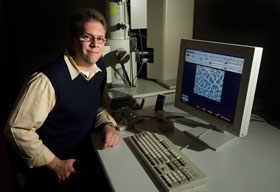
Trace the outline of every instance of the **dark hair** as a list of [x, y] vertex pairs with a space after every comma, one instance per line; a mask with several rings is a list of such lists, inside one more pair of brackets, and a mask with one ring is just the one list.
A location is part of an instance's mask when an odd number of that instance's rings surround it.
[[87, 8], [79, 8], [72, 16], [70, 22], [70, 31], [71, 35], [76, 36], [77, 36], [83, 32], [84, 23], [91, 21], [96, 21], [100, 22], [103, 26], [106, 33], [107, 25], [106, 21], [104, 17], [100, 12], [95, 9]]

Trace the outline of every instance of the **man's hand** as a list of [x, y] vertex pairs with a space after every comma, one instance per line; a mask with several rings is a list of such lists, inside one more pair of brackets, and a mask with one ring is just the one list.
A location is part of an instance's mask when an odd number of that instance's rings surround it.
[[116, 146], [119, 142], [120, 141], [120, 137], [118, 133], [116, 133], [115, 127], [111, 126], [111, 124], [106, 124], [103, 129], [103, 149], [106, 149], [108, 147], [112, 147]]
[[46, 165], [54, 174], [59, 183], [62, 181], [66, 180], [71, 174], [75, 172], [75, 170], [73, 166], [73, 163], [77, 160], [73, 159], [61, 160], [59, 158], [55, 157], [51, 162]]

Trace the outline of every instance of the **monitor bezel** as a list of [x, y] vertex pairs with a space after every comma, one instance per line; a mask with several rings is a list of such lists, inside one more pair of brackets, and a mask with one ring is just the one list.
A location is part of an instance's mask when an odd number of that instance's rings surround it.
[[[214, 126], [218, 129], [227, 131], [236, 136], [241, 137], [247, 135], [255, 91], [261, 57], [262, 52], [262, 48], [258, 47], [249, 46], [216, 42], [192, 39], [181, 39], [181, 43], [180, 47], [179, 58], [178, 72], [176, 89], [175, 100], [175, 107], [176, 107], [190, 113], [199, 118], [206, 121]], [[240, 82], [240, 87], [238, 95], [236, 109], [233, 124], [198, 109], [188, 104], [181, 102], [182, 83], [185, 60], [186, 48], [191, 49], [200, 50], [215, 53], [234, 56], [244, 58], [244, 62], [243, 69]]]

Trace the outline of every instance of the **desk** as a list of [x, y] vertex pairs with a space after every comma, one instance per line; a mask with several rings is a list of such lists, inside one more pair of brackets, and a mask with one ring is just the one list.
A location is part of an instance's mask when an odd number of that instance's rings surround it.
[[[223, 151], [217, 152], [207, 149], [200, 151], [191, 150], [190, 148], [183, 148], [182, 152], [189, 158], [208, 176], [208, 180], [207, 184], [187, 191], [214, 192], [280, 192], [280, 130], [264, 122], [256, 122], [252, 121], [249, 128], [249, 132], [247, 136], [236, 140], [232, 145], [226, 147]], [[96, 150], [109, 182], [113, 190], [117, 192], [128, 192], [159, 191], [123, 139], [124, 138], [133, 134], [133, 130], [128, 130], [119, 132], [122, 138], [119, 144], [115, 147], [104, 150], [100, 150], [100, 144], [98, 138], [98, 133], [93, 133], [92, 136], [93, 145]], [[181, 133], [186, 127], [175, 123], [175, 131], [170, 136], [170, 140], [176, 144], [182, 146], [186, 145], [187, 140]], [[178, 111], [172, 106], [166, 106], [164, 109], [171, 112]]]
[[132, 99], [144, 98], [153, 96], [157, 96], [159, 94], [164, 94], [175, 93], [175, 89], [168, 89], [162, 86], [156, 82], [150, 80], [138, 79], [137, 80], [136, 87], [122, 87], [110, 88], [108, 91], [109, 95], [112, 100], [122, 100], [129, 99], [134, 98]]
[[137, 82], [135, 87], [117, 87], [108, 89], [108, 92], [110, 97], [112, 101], [111, 106], [112, 109], [116, 109], [121, 107], [124, 106], [128, 106], [134, 109], [140, 109], [144, 107], [150, 107], [155, 105], [157, 97], [159, 94], [164, 95], [166, 96], [165, 101], [166, 105], [168, 103], [174, 103], [175, 97], [175, 89], [168, 89], [162, 86], [156, 82], [154, 81], [142, 79], [137, 79]]

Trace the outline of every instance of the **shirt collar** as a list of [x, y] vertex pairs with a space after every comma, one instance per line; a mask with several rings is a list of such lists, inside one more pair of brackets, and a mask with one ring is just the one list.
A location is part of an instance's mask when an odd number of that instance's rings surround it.
[[86, 80], [90, 80], [96, 73], [103, 71], [96, 65], [96, 63], [92, 66], [92, 70], [91, 68], [88, 78], [84, 73], [83, 74], [80, 70], [72, 57], [67, 49], [64, 53], [64, 59], [68, 68], [69, 72], [70, 72], [71, 80], [74, 80], [80, 73]]

